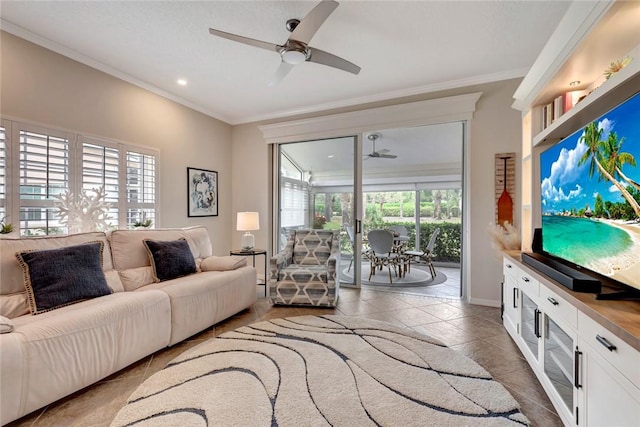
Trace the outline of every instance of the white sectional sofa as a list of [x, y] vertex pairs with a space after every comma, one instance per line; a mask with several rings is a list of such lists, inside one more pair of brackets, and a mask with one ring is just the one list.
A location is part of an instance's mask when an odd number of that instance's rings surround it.
[[[5, 424], [98, 381], [103, 378], [158, 350], [176, 343], [252, 305], [256, 300], [256, 270], [237, 259], [212, 257], [212, 246], [205, 226], [182, 229], [150, 230], [116, 230], [108, 235], [98, 232], [63, 236], [21, 239], [0, 239], [0, 316], [8, 318], [13, 325], [13, 332], [0, 334], [0, 424]], [[27, 294], [25, 290], [23, 270], [15, 254], [22, 251], [56, 249], [96, 241], [103, 242], [102, 267], [111, 293], [34, 315], [30, 314]], [[197, 273], [156, 283], [148, 252], [142, 240], [172, 241], [182, 238], [186, 240], [197, 265]]]

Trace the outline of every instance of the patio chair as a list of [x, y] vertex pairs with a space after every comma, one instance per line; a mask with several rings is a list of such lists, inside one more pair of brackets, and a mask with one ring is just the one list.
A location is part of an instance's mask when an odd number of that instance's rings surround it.
[[340, 253], [339, 232], [328, 230], [305, 229], [291, 231], [288, 236], [286, 245], [283, 251], [270, 259], [269, 295], [271, 303], [278, 305], [306, 305], [334, 307], [338, 301]]
[[389, 280], [391, 284], [392, 282], [391, 268], [398, 276], [397, 265], [399, 254], [393, 251], [394, 243], [394, 237], [392, 233], [387, 230], [371, 230], [367, 236], [370, 249], [369, 257], [370, 263], [370, 273], [368, 281], [378, 268], [381, 270], [386, 266], [389, 272]]
[[410, 262], [411, 258], [415, 257], [419, 257], [425, 261], [429, 269], [432, 278], [435, 278], [436, 274], [437, 274], [434, 266], [432, 261], [433, 251], [437, 237], [440, 232], [440, 228], [436, 228], [432, 233], [430, 237], [429, 241], [424, 251], [409, 250], [404, 252], [404, 253], [408, 260], [408, 271], [410, 272], [411, 263]]

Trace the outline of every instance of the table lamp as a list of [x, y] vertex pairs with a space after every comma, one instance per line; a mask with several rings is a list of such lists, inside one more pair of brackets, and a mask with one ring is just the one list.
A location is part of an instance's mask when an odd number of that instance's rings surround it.
[[249, 232], [252, 231], [259, 230], [259, 212], [237, 212], [237, 231], [245, 231], [245, 233], [242, 237], [241, 246], [243, 250], [250, 250], [254, 248], [255, 244], [255, 239], [254, 235]]

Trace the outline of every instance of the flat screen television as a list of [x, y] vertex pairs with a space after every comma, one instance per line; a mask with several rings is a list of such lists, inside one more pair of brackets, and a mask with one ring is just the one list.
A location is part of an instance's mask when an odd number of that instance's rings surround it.
[[606, 277], [608, 282], [620, 286], [627, 292], [620, 297], [640, 297], [640, 91], [617, 106], [540, 154], [542, 248], [541, 253]]

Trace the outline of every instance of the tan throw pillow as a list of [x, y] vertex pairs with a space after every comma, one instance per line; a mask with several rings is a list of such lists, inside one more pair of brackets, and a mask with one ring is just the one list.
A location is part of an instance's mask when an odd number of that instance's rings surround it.
[[14, 326], [12, 320], [5, 317], [1, 316], [0, 317], [0, 334], [8, 333], [13, 331], [14, 330]]
[[24, 292], [7, 295], [0, 295], [0, 315], [12, 319], [30, 313], [26, 288]]
[[128, 291], [134, 291], [139, 288], [154, 283], [155, 279], [153, 272], [153, 268], [149, 266], [142, 267], [134, 268], [123, 270], [119, 272], [121, 281], [125, 290]]
[[221, 257], [215, 256], [211, 256], [202, 260], [200, 267], [202, 271], [222, 271], [233, 270], [247, 265], [247, 261], [246, 257], [240, 256], [225, 256]]

